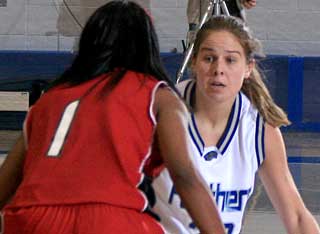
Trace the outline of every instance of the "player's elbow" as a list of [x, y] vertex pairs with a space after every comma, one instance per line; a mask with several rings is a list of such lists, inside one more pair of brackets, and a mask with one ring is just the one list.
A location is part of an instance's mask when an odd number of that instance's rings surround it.
[[191, 189], [195, 187], [201, 183], [201, 177], [196, 168], [190, 166], [187, 170], [187, 168], [181, 170], [177, 170], [170, 174], [172, 179], [175, 184], [176, 187], [182, 187], [185, 189]]

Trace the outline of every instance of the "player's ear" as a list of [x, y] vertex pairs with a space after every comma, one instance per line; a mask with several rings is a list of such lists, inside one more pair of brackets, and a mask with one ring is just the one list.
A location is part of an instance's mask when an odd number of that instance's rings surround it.
[[256, 63], [255, 59], [250, 59], [246, 66], [245, 77], [245, 79], [248, 79], [250, 76], [256, 64]]

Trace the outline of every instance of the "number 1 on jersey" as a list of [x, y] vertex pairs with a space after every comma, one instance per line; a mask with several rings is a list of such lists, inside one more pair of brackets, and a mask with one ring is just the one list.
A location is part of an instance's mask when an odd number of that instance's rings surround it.
[[79, 100], [76, 100], [67, 105], [65, 109], [56, 131], [52, 142], [49, 149], [47, 156], [52, 157], [58, 157], [65, 141], [67, 139], [65, 139], [69, 130], [70, 127], [76, 111], [79, 104]]

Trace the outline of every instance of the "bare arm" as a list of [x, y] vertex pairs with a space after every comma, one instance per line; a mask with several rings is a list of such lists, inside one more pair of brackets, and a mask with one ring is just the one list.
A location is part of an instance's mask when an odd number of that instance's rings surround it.
[[242, 3], [242, 4], [246, 9], [250, 9], [256, 6], [256, 0], [243, 0]]
[[22, 175], [22, 171], [24, 159], [25, 147], [24, 142], [23, 135], [21, 135], [6, 158], [0, 169], [0, 211], [6, 203], [11, 197], [15, 192], [21, 181]]
[[174, 95], [171, 91], [166, 88], [161, 88], [156, 92], [155, 111], [158, 123], [157, 128], [157, 134], [160, 150], [165, 164], [168, 169], [175, 186], [175, 187], [190, 215], [202, 234], [216, 234], [225, 233], [223, 224], [220, 217], [211, 192], [204, 181], [195, 168], [192, 160], [192, 156], [187, 137], [187, 111], [185, 107], [178, 97]]
[[284, 143], [282, 137], [280, 130], [267, 125], [265, 133], [266, 159], [262, 165], [261, 169], [259, 171], [259, 175], [270, 199], [274, 207], [280, 216], [289, 234], [313, 234], [320, 233], [319, 227], [311, 213], [306, 208], [301, 197], [300, 196], [293, 179], [288, 167]]

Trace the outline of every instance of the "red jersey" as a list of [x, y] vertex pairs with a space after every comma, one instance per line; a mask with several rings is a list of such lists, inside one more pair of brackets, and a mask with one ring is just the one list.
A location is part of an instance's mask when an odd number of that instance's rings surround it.
[[[134, 209], [141, 211], [145, 209], [147, 201], [138, 187], [144, 176], [143, 172], [146, 160], [155, 159], [158, 163], [160, 155], [152, 150], [152, 146], [156, 122], [152, 110], [154, 95], [158, 87], [163, 83], [149, 76], [134, 72], [128, 71], [123, 78], [107, 95], [102, 94], [109, 79], [106, 74], [77, 86], [58, 86], [45, 93], [31, 109], [27, 116], [24, 129], [26, 137], [27, 150], [23, 175], [23, 180], [8, 208], [38, 205], [80, 204], [87, 203], [104, 203], [116, 206]], [[149, 173], [153, 173], [152, 169], [148, 168]]]

